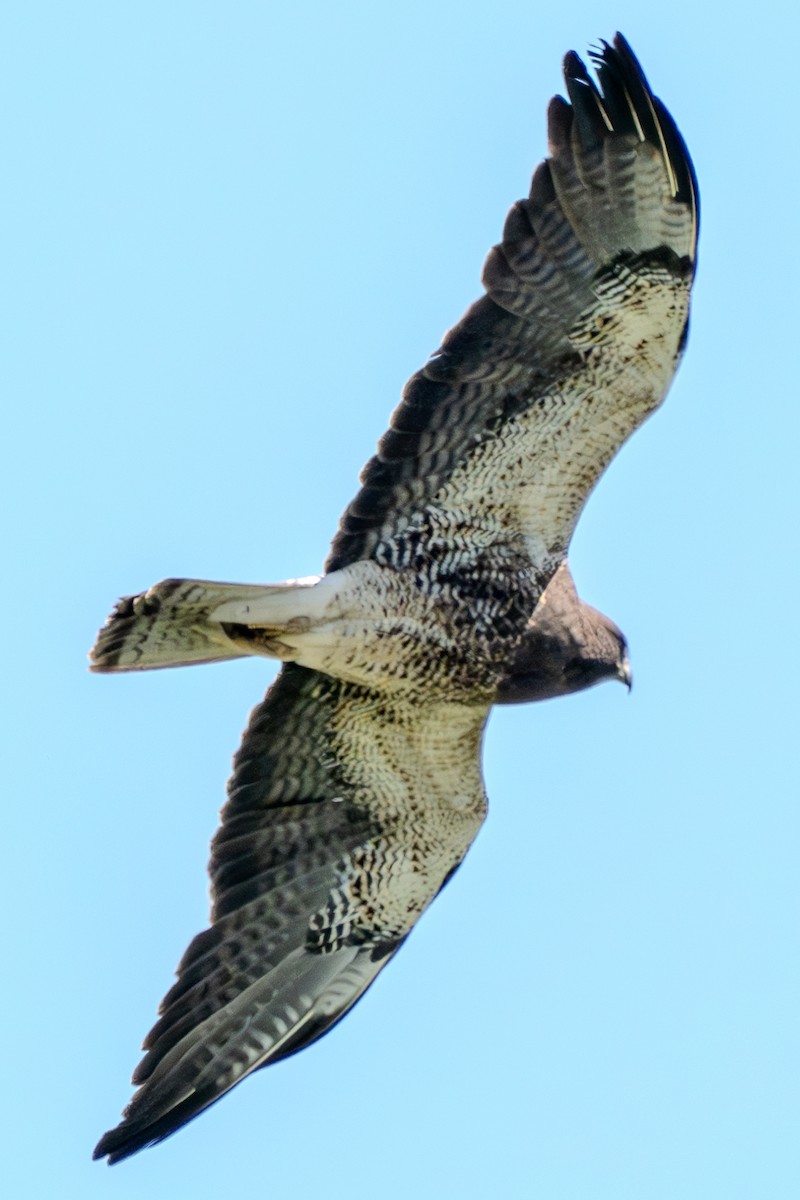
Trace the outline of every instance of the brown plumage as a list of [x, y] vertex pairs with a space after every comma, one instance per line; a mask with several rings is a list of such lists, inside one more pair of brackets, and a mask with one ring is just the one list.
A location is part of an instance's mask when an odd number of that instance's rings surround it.
[[91, 653], [96, 672], [147, 669], [261, 654], [285, 663], [245, 732], [211, 855], [212, 922], [185, 953], [134, 1077], [138, 1088], [118, 1127], [102, 1137], [95, 1153], [115, 1161], [173, 1132], [254, 1070], [306, 1046], [338, 1021], [361, 996], [464, 857], [486, 813], [479, 749], [490, 706], [564, 694], [611, 677], [630, 682], [625, 641], [612, 622], [578, 600], [565, 562], [571, 535], [591, 489], [619, 447], [663, 400], [685, 343], [697, 231], [697, 191], [690, 159], [672, 119], [650, 90], [634, 56], [621, 36], [594, 55], [600, 89], [574, 53], [564, 60], [569, 102], [555, 98], [548, 115], [550, 157], [534, 173], [530, 196], [514, 206], [484, 269], [485, 294], [447, 335], [440, 349], [412, 379], [340, 525], [322, 579], [263, 586], [168, 580], [116, 606]]
[[548, 699], [582, 690], [607, 680], [617, 680], [631, 687], [632, 679], [626, 639], [614, 621], [579, 599], [568, 565], [564, 563], [559, 567], [539, 601], [522, 638], [497, 686], [495, 704], [509, 704]]

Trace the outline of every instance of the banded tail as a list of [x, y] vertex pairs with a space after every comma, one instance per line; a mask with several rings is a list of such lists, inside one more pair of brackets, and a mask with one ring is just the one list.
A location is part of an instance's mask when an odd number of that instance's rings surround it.
[[156, 584], [146, 592], [120, 599], [101, 630], [89, 655], [91, 670], [100, 673], [146, 670], [229, 660], [254, 654], [281, 659], [292, 659], [295, 650], [280, 639], [280, 632], [300, 631], [308, 625], [308, 617], [299, 614], [298, 592], [307, 593], [317, 582], [317, 577], [273, 585], [232, 584], [188, 579], [167, 579]]

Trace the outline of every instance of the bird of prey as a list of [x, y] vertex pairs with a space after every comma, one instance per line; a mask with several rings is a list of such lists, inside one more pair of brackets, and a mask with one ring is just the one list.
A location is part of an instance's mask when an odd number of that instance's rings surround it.
[[568, 100], [554, 97], [548, 111], [549, 157], [535, 170], [529, 197], [514, 205], [483, 270], [484, 296], [465, 313], [424, 367], [412, 377], [338, 529], [322, 577], [263, 587], [172, 579], [119, 603], [98, 636], [91, 664], [99, 672], [138, 670], [264, 654], [284, 664], [244, 733], [211, 853], [212, 923], [188, 945], [134, 1075], [137, 1089], [118, 1127], [103, 1136], [94, 1154], [114, 1162], [170, 1135], [253, 1071], [308, 1046], [341, 1019], [363, 994], [462, 861], [487, 812], [479, 755], [491, 705], [547, 698], [613, 678], [631, 682], [625, 640], [613, 623], [577, 599], [566, 556], [575, 524], [597, 479], [626, 439], [662, 403], [685, 345], [697, 238], [698, 200], [694, 170], [681, 136], [621, 35], [592, 52], [597, 81], [574, 52], [563, 63]]

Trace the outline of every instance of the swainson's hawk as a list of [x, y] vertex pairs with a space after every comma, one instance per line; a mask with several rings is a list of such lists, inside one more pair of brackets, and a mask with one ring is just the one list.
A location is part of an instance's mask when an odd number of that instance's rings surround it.
[[280, 659], [284, 664], [245, 732], [211, 854], [212, 922], [188, 947], [133, 1078], [138, 1087], [120, 1125], [102, 1138], [95, 1153], [113, 1162], [171, 1134], [254, 1070], [304, 1048], [336, 1023], [358, 1000], [462, 861], [487, 811], [479, 750], [490, 706], [563, 694], [610, 677], [630, 681], [625, 641], [614, 623], [578, 601], [565, 563], [570, 539], [588, 495], [621, 444], [663, 401], [685, 344], [698, 223], [697, 186], [684, 141], [620, 35], [593, 54], [597, 85], [574, 52], [564, 62], [568, 101], [555, 97], [548, 113], [549, 158], [535, 170], [529, 198], [514, 205], [484, 269], [485, 294], [447, 334], [441, 347], [411, 380], [343, 518], [321, 578], [263, 587], [171, 579], [119, 604], [100, 633], [91, 657], [94, 671], [123, 671], [206, 662], [254, 654]]

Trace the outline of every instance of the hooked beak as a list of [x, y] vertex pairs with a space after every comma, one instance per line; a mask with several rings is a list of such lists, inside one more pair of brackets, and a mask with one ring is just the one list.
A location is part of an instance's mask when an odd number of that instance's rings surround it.
[[633, 679], [630, 661], [628, 654], [626, 650], [617, 665], [618, 679], [626, 685], [629, 692], [631, 691]]

